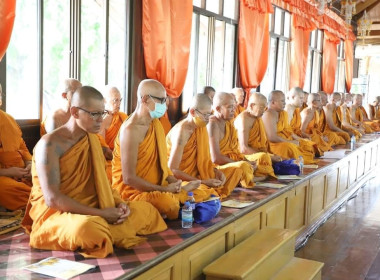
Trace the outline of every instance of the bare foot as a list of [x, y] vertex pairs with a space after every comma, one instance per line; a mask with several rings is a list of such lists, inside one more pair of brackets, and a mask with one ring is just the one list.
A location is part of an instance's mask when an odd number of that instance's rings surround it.
[[196, 189], [200, 186], [201, 182], [200, 180], [194, 180], [196, 181], [191, 181], [185, 185], [182, 186], [182, 189], [188, 192], [189, 191], [195, 190]]

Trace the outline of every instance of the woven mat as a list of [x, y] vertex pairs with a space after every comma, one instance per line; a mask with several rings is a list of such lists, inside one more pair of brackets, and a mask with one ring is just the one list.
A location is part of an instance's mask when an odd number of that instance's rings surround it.
[[23, 211], [21, 210], [15, 210], [17, 211], [9, 212], [0, 212], [0, 235], [3, 234], [13, 231], [21, 227], [21, 222], [23, 215]]

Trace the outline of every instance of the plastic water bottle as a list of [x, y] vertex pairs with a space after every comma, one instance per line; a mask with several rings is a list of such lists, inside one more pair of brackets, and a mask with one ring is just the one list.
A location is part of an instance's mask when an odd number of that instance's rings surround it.
[[355, 148], [356, 143], [356, 139], [355, 135], [352, 135], [351, 140], [351, 150], [352, 152]]
[[189, 201], [192, 209], [194, 212], [195, 208], [195, 199], [193, 195], [193, 192], [188, 192], [188, 196], [187, 201]]
[[303, 173], [304, 163], [303, 157], [301, 156], [299, 156], [299, 161], [298, 162], [300, 170], [300, 175], [304, 174]]
[[183, 207], [182, 208], [182, 228], [192, 228], [193, 220], [193, 211], [192, 209], [189, 201], [186, 201]]

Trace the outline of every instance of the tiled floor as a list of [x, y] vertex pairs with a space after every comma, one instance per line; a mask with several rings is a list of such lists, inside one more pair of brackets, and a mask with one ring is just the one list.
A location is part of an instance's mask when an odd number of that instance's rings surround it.
[[375, 280], [380, 280], [380, 176], [373, 178], [357, 192], [357, 196], [353, 198], [344, 206], [321, 226], [309, 240], [306, 246], [296, 252], [297, 257], [305, 258], [319, 261], [325, 263], [322, 273], [322, 279], [327, 280], [358, 280], [362, 279]]
[[[115, 248], [115, 253], [105, 259], [85, 259], [77, 253], [73, 252], [46, 251], [42, 250], [31, 249], [28, 244], [29, 238], [22, 229], [0, 236], [0, 279], [34, 279], [49, 278], [36, 274], [21, 269], [26, 265], [37, 262], [45, 258], [53, 256], [86, 263], [96, 265], [96, 268], [74, 279], [114, 279], [133, 270], [135, 268], [161, 254], [171, 248], [177, 248], [180, 243], [209, 228], [240, 210], [222, 207], [222, 209], [218, 216], [211, 221], [202, 225], [194, 224], [193, 228], [189, 229], [182, 229], [179, 220], [175, 221], [168, 221], [168, 225], [169, 229], [161, 233], [148, 236], [148, 242], [135, 247], [129, 250], [119, 249]], [[245, 201], [259, 201], [279, 191], [279, 190], [261, 187], [256, 187], [250, 190], [237, 188], [230, 197]], [[327, 246], [322, 251], [319, 245], [321, 241], [317, 239], [309, 245], [316, 247], [311, 250], [311, 255], [319, 250], [323, 254], [328, 256], [332, 255], [333, 245], [339, 247], [336, 242], [332, 245]], [[318, 164], [320, 168], [337, 160], [320, 160]], [[341, 232], [337, 232], [330, 235], [334, 240], [341, 236]], [[353, 248], [352, 254], [355, 254], [367, 248]], [[304, 169], [306, 174], [316, 171], [313, 169]], [[362, 257], [360, 261], [365, 262], [366, 258]], [[324, 272], [330, 266], [326, 264]], [[369, 246], [371, 250], [375, 251], [374, 247]], [[333, 231], [335, 226], [330, 224]], [[330, 278], [333, 279], [347, 279], [345, 278]], [[376, 256], [373, 251], [373, 260]], [[324, 225], [328, 227], [329, 222]], [[364, 138], [362, 142], [367, 142]], [[298, 254], [303, 254], [301, 250]], [[371, 240], [376, 239], [373, 236]], [[380, 262], [380, 256], [377, 260]], [[349, 223], [353, 222], [349, 219]], [[369, 234], [365, 235], [369, 238]]]

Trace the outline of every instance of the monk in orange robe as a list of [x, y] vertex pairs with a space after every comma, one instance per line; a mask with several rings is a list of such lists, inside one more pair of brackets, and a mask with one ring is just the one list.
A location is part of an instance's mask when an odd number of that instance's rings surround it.
[[209, 195], [197, 189], [200, 185], [200, 180], [190, 182], [182, 185], [182, 180], [177, 179], [169, 168], [168, 163], [166, 142], [163, 127], [158, 119], [166, 112], [166, 92], [164, 87], [156, 80], [143, 80], [138, 87], [138, 102], [135, 110], [123, 124], [115, 141], [115, 147], [113, 152], [112, 169], [112, 185], [120, 194], [123, 199], [134, 201], [147, 201], [153, 204], [159, 211], [164, 216], [170, 219], [177, 219], [180, 205], [186, 201], [188, 191], [194, 191], [194, 196], [197, 201], [207, 199]]
[[267, 140], [266, 133], [261, 118], [267, 105], [267, 100], [265, 96], [258, 92], [251, 94], [251, 95], [248, 101], [247, 109], [235, 119], [234, 123], [237, 133], [240, 152], [245, 155], [245, 158], [251, 161], [257, 161], [257, 168], [255, 171], [255, 176], [270, 176], [275, 177], [272, 162], [278, 162], [282, 160], [280, 156], [269, 153], [269, 144]]
[[242, 170], [231, 166], [216, 166], [212, 163], [210, 153], [208, 135], [206, 126], [211, 115], [211, 100], [203, 94], [195, 95], [187, 117], [175, 125], [166, 138], [169, 156], [169, 166], [176, 177], [185, 181], [190, 181], [201, 180], [201, 185], [198, 189], [209, 193], [218, 195], [223, 198], [229, 195], [239, 183], [242, 177]]
[[[24, 209], [28, 201], [29, 195], [31, 188], [31, 161], [32, 157], [28, 150], [22, 137], [22, 133], [16, 121], [8, 114], [1, 110], [0, 111], [0, 206], [10, 210]], [[2, 89], [0, 84], [0, 107], [2, 104]]]
[[316, 156], [322, 156], [324, 152], [330, 150], [331, 148], [321, 137], [315, 136], [314, 137], [315, 142], [311, 140], [311, 134], [307, 133], [301, 129], [301, 116], [300, 111], [303, 101], [304, 94], [302, 89], [298, 87], [294, 87], [288, 92], [286, 97], [287, 103], [284, 110], [287, 112], [290, 126], [294, 134], [299, 137], [303, 139], [304, 144], [310, 146], [308, 149], [313, 149]]
[[376, 132], [380, 131], [380, 126], [378, 122], [369, 120], [368, 115], [363, 106], [362, 105], [362, 95], [358, 94], [354, 94], [356, 95], [353, 95], [353, 104], [351, 108], [351, 116], [353, 120], [355, 120], [361, 124], [365, 131], [365, 133], [369, 133]]
[[120, 107], [122, 99], [119, 91], [116, 87], [112, 86], [106, 86], [104, 93], [105, 107], [108, 113], [104, 119], [100, 130], [98, 135], [103, 151], [107, 164], [106, 171], [107, 169], [107, 175], [111, 183], [112, 177], [112, 154], [114, 147], [114, 142], [122, 124], [127, 118], [127, 114], [120, 112]]
[[144, 241], [140, 236], [165, 230], [166, 225], [159, 213], [151, 204], [144, 202], [124, 202], [117, 193], [113, 191], [107, 179], [103, 154], [98, 138], [94, 133], [98, 133], [105, 113], [104, 108], [104, 102], [101, 93], [92, 87], [84, 86], [75, 92], [71, 101], [71, 117], [68, 122], [51, 133], [43, 136], [36, 146], [32, 169], [33, 185], [25, 216], [22, 222], [23, 227], [30, 235], [30, 247], [47, 250], [64, 250], [77, 251], [85, 257], [96, 258], [103, 258], [113, 252], [113, 245], [123, 248], [129, 248]]
[[342, 121], [342, 125], [345, 130], [350, 132], [355, 135], [357, 141], [358, 140], [359, 140], [365, 132], [363, 127], [361, 127], [359, 122], [354, 123], [354, 122], [351, 117], [350, 109], [352, 105], [352, 95], [348, 93], [349, 94], [342, 95], [342, 102], [343, 102], [340, 107], [340, 112], [338, 111], [341, 116]]
[[63, 107], [56, 110], [51, 114], [47, 115], [41, 123], [40, 128], [40, 135], [42, 136], [53, 131], [55, 129], [61, 126], [67, 122], [71, 117], [70, 113], [71, 101], [72, 96], [75, 91], [83, 85], [77, 80], [72, 78], [64, 80], [64, 89], [61, 95], [64, 101]]
[[216, 91], [215, 90], [212, 86], [205, 86], [203, 89], [203, 94], [207, 95], [210, 99], [212, 102]]
[[244, 187], [249, 188], [254, 186], [254, 182], [265, 180], [266, 176], [254, 176], [254, 170], [257, 169], [257, 161], [248, 161], [239, 150], [236, 130], [233, 125], [232, 121], [234, 117], [235, 107], [235, 102], [234, 98], [231, 94], [222, 92], [223, 93], [217, 93], [214, 98], [213, 105], [214, 116], [210, 117], [210, 120], [207, 126], [211, 151], [211, 157], [213, 162], [218, 165], [231, 166], [242, 169], [243, 173], [243, 177], [240, 184]]
[[370, 104], [368, 104], [369, 110], [369, 118], [371, 121], [375, 121], [380, 122], [380, 96], [375, 96]]
[[332, 131], [328, 128], [326, 116], [324, 109], [328, 102], [327, 101], [327, 94], [322, 91], [318, 92], [318, 93], [320, 97], [321, 105], [317, 109], [317, 111], [319, 115], [318, 129], [323, 133], [323, 136], [325, 136], [330, 140], [328, 141], [331, 146], [340, 145], [345, 145], [347, 141], [341, 136], [337, 133]]
[[304, 109], [308, 107], [307, 101], [308, 99], [309, 93], [305, 91], [303, 91], [304, 96], [303, 97], [303, 102], [300, 110], [302, 113], [303, 109]]
[[241, 88], [233, 88], [232, 91], [232, 93], [234, 96], [237, 104], [236, 105], [235, 113], [234, 114], [234, 118], [236, 118], [239, 114], [245, 110], [244, 105], [245, 93], [243, 89]]
[[271, 152], [280, 156], [285, 159], [291, 159], [289, 158], [297, 159], [301, 156], [303, 156], [305, 164], [315, 163], [314, 156], [314, 149], [309, 146], [304, 140], [293, 133], [289, 123], [289, 119], [286, 111], [284, 111], [285, 105], [285, 96], [283, 92], [275, 90], [270, 93], [268, 98], [269, 104], [268, 110], [264, 113], [262, 118], [269, 142]]
[[328, 97], [329, 103], [325, 104], [327, 105], [323, 107], [325, 113], [326, 123], [327, 123], [326, 130], [328, 130], [332, 131], [336, 133], [343, 138], [346, 142], [350, 141], [350, 137], [354, 134], [348, 130], [345, 130], [342, 124], [341, 109], [340, 111], [341, 96], [339, 93], [335, 92], [332, 94]]
[[[308, 102], [307, 100], [308, 107], [301, 111], [301, 117], [302, 122], [301, 127], [301, 131], [306, 134], [309, 135], [312, 140], [324, 151], [328, 151], [332, 150], [330, 142], [328, 136], [323, 135], [323, 134], [319, 129], [319, 116], [318, 109], [321, 105], [321, 101], [319, 93], [312, 93], [308, 95]], [[331, 143], [335, 144], [333, 137]]]

